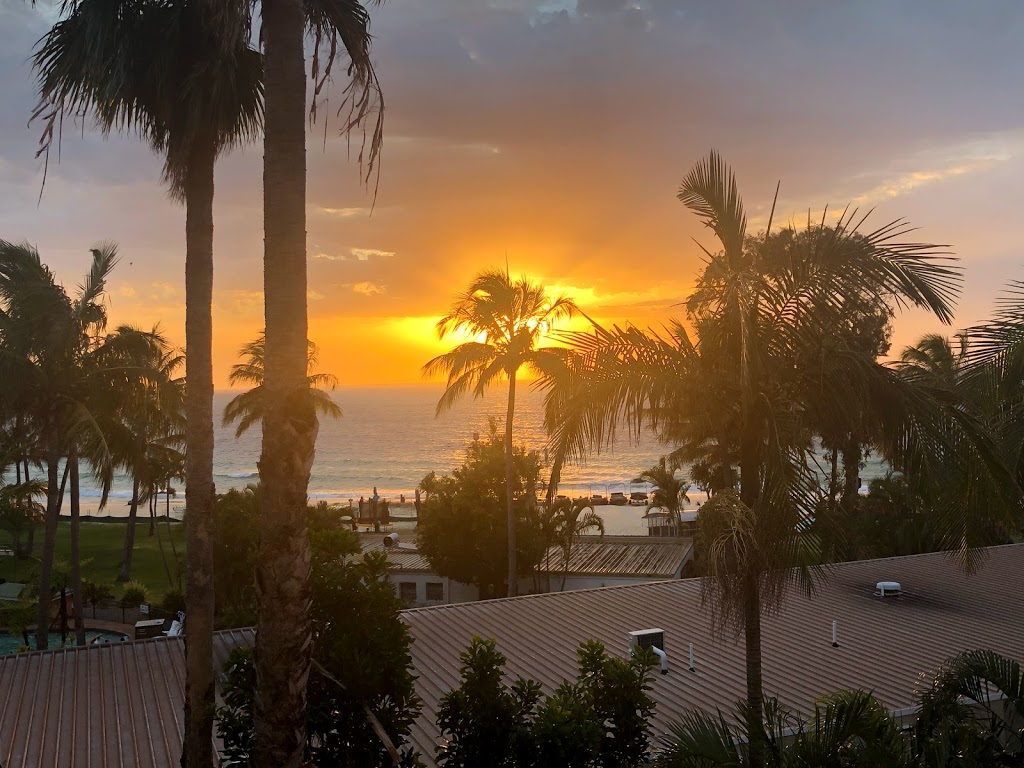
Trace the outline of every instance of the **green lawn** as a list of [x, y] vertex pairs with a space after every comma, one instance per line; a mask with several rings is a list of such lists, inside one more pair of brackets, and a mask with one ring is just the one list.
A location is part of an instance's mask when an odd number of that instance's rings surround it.
[[[90, 522], [81, 524], [82, 580], [114, 585], [115, 593], [119, 592], [119, 586], [115, 584], [124, 544], [126, 524], [119, 522]], [[149, 518], [137, 523], [132, 572], [132, 579], [146, 585], [151, 593], [151, 600], [156, 603], [170, 587], [158, 546], [157, 536], [149, 536]], [[12, 557], [0, 557], [0, 576], [10, 581], [31, 582], [36, 578], [39, 566], [38, 560], [17, 561]], [[62, 519], [59, 523], [56, 546], [56, 556], [66, 564], [70, 554], [70, 523]], [[166, 523], [159, 523], [159, 532], [172, 577], [177, 577]], [[171, 522], [171, 530], [179, 561], [184, 566], [184, 532], [182, 524]], [[34, 553], [37, 559], [42, 548], [43, 532], [41, 525], [36, 532]], [[11, 547], [9, 534], [0, 531], [0, 547]]]

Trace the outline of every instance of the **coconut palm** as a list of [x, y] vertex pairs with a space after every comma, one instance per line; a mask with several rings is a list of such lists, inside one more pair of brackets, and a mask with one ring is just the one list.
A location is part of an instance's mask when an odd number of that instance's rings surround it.
[[[233, 365], [228, 380], [231, 385], [249, 384], [251, 388], [237, 395], [225, 406], [222, 422], [225, 427], [237, 422], [235, 436], [239, 437], [254, 425], [262, 422], [266, 408], [264, 384], [265, 372], [265, 335], [261, 333], [257, 339], [244, 345], [240, 351], [241, 362]], [[334, 390], [338, 384], [338, 378], [332, 374], [309, 372], [308, 377], [311, 397], [317, 414], [336, 419], [342, 417], [342, 410], [324, 389]], [[308, 341], [307, 370], [312, 371], [318, 361], [318, 349], [315, 343]]]
[[112, 476], [112, 467], [96, 414], [89, 406], [96, 391], [109, 386], [109, 378], [119, 373], [96, 364], [97, 357], [103, 353], [102, 333], [107, 319], [103, 304], [105, 283], [117, 260], [117, 247], [109, 243], [93, 249], [91, 267], [74, 298], [70, 298], [45, 265], [34, 248], [0, 241], [0, 369], [9, 401], [32, 421], [43, 449], [47, 471], [47, 495], [39, 587], [37, 642], [39, 649], [47, 647], [54, 550], [63, 484], [59, 480], [59, 463], [69, 450], [87, 450], [103, 489], [101, 503], [105, 503]]
[[679, 526], [680, 521], [680, 514], [685, 504], [690, 502], [686, 492], [689, 488], [689, 483], [685, 478], [677, 475], [678, 468], [669, 465], [667, 459], [664, 455], [657, 464], [643, 472], [630, 482], [637, 483], [647, 483], [654, 486], [651, 501], [647, 508], [647, 512], [655, 508], [660, 508], [669, 514], [671, 524]]
[[623, 420], [635, 432], [650, 427], [682, 457], [704, 456], [715, 469], [713, 494], [701, 513], [702, 556], [705, 561], [705, 598], [719, 627], [732, 626], [744, 633], [747, 671], [747, 724], [751, 766], [765, 765], [760, 639], [761, 613], [777, 609], [792, 585], [812, 590], [824, 552], [815, 530], [830, 512], [809, 462], [818, 413], [851, 409], [872, 415], [877, 449], [918, 488], [932, 488], [942, 540], [973, 567], [973, 544], [980, 539], [979, 510], [992, 515], [1010, 515], [1019, 492], [982, 425], [942, 391], [907, 380], [859, 346], [823, 338], [820, 328], [839, 327], [848, 305], [860, 305], [866, 295], [896, 306], [918, 305], [948, 323], [961, 274], [938, 246], [902, 241], [907, 229], [898, 221], [869, 232], [860, 231], [864, 220], [847, 211], [835, 225], [809, 223], [805, 236], [788, 238], [786, 259], [767, 258], [762, 246], [773, 234], [747, 237], [746, 217], [734, 175], [714, 152], [685, 177], [678, 197], [715, 233], [722, 250], [708, 253], [708, 262], [686, 306], [692, 332], [676, 321], [660, 334], [626, 326], [568, 335], [574, 349], [547, 378], [547, 419], [558, 449], [571, 459], [610, 442]]
[[508, 380], [508, 391], [505, 433], [508, 545], [508, 595], [517, 595], [518, 571], [516, 560], [516, 522], [513, 510], [513, 429], [517, 379], [520, 369], [524, 368], [538, 375], [543, 373], [557, 355], [550, 349], [537, 346], [542, 337], [551, 331], [558, 321], [570, 318], [578, 312], [575, 301], [564, 295], [552, 299], [541, 286], [523, 277], [513, 281], [507, 271], [487, 270], [476, 276], [466, 291], [458, 297], [447, 314], [435, 325], [440, 340], [456, 332], [473, 339], [429, 361], [423, 367], [425, 376], [446, 375], [448, 385], [437, 405], [437, 414], [447, 411], [467, 392], [481, 398], [487, 388], [504, 378]]
[[549, 505], [542, 515], [541, 524], [547, 539], [559, 547], [562, 557], [562, 577], [559, 591], [564, 591], [573, 547], [583, 535], [590, 531], [596, 531], [603, 537], [605, 530], [603, 519], [586, 500], [558, 499]]
[[[360, 128], [376, 114], [366, 153], [360, 152], [368, 180], [381, 146], [383, 104], [370, 53], [369, 15], [359, 0], [265, 0], [261, 5], [261, 35], [265, 50], [264, 228], [264, 273], [266, 348], [264, 388], [267, 394], [260, 465], [263, 502], [259, 572], [259, 614], [255, 654], [258, 688], [254, 711], [256, 765], [293, 768], [303, 761], [306, 689], [310, 666], [311, 630], [308, 608], [310, 601], [310, 555], [306, 513], [308, 480], [315, 449], [317, 422], [307, 374], [306, 158], [305, 153], [306, 103], [304, 32], [313, 37], [314, 115], [317, 95], [329, 77], [336, 50], [343, 49], [348, 57], [347, 73], [350, 80], [342, 106], [342, 132]], [[246, 16], [249, 4], [243, 3], [235, 17]], [[216, 3], [225, 8], [238, 8], [239, 3]]]
[[[109, 406], [112, 413], [105, 432], [115, 460], [132, 478], [132, 495], [130, 499], [124, 549], [117, 581], [124, 582], [130, 581], [138, 507], [153, 494], [158, 479], [154, 473], [159, 460], [167, 451], [174, 451], [183, 442], [185, 381], [175, 376], [184, 361], [184, 357], [174, 350], [158, 328], [146, 332], [124, 325], [109, 337], [108, 342], [113, 347], [122, 347], [117, 358], [109, 359], [126, 369], [146, 372], [146, 379], [128, 378], [122, 381], [120, 391], [114, 390]], [[124, 336], [135, 336], [139, 342], [129, 346], [118, 344]]]
[[232, 35], [228, 46], [205, 21], [205, 5], [201, 0], [165, 3], [105, 3], [100, 0], [76, 0], [65, 5], [66, 14], [40, 42], [34, 60], [39, 76], [42, 109], [49, 108], [47, 125], [50, 135], [64, 112], [91, 114], [104, 131], [135, 132], [165, 158], [164, 175], [173, 197], [186, 206], [186, 346], [190, 362], [186, 428], [188, 449], [186, 476], [190, 513], [186, 522], [188, 549], [188, 605], [190, 640], [187, 647], [186, 746], [191, 764], [202, 765], [211, 762], [213, 691], [212, 635], [213, 623], [211, 530], [213, 491], [212, 463], [213, 439], [212, 319], [214, 166], [217, 156], [227, 148], [257, 138], [262, 116], [262, 61], [244, 34]]

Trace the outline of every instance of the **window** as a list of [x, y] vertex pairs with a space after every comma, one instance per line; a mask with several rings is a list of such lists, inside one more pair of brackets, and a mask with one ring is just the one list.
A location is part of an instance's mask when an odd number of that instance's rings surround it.
[[415, 603], [418, 598], [418, 593], [417, 584], [414, 582], [399, 582], [399, 596], [401, 600], [407, 603]]
[[433, 602], [444, 602], [444, 588], [443, 583], [433, 582], [428, 582], [426, 585], [426, 600]]

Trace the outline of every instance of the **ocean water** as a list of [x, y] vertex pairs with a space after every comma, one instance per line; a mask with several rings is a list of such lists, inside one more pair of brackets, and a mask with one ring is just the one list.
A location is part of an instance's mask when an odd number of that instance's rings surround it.
[[[461, 463], [466, 447], [476, 435], [486, 435], [490, 418], [496, 418], [501, 429], [505, 412], [505, 391], [499, 387], [488, 392], [483, 399], [467, 399], [438, 417], [434, 410], [442, 389], [434, 384], [402, 387], [340, 388], [331, 395], [344, 411], [342, 419], [321, 421], [315, 461], [309, 485], [310, 499], [340, 502], [371, 495], [375, 486], [382, 497], [397, 500], [402, 493], [409, 500], [418, 484], [430, 472], [446, 473]], [[559, 492], [571, 496], [607, 495], [614, 491], [648, 490], [629, 481], [654, 463], [669, 449], [647, 434], [633, 442], [624, 434], [614, 446], [590, 457], [585, 465], [565, 467]], [[234, 392], [215, 393], [215, 436], [214, 481], [219, 492], [257, 482], [261, 435], [257, 427], [236, 440], [233, 428], [220, 426], [220, 416]], [[543, 426], [543, 396], [528, 387], [519, 387], [514, 428], [515, 440], [545, 455], [546, 435]], [[130, 479], [120, 474], [115, 480], [108, 507], [100, 514], [119, 516], [126, 514], [131, 492]], [[86, 472], [81, 481], [83, 501], [97, 500], [100, 492], [93, 478]], [[865, 483], [886, 471], [881, 461], [871, 460], [861, 474]], [[177, 496], [172, 498], [171, 507], [179, 513], [185, 502], [180, 482]]]

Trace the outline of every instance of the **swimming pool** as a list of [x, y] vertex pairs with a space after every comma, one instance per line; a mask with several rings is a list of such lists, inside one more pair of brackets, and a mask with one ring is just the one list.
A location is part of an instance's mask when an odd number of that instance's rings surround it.
[[[128, 639], [127, 635], [121, 633], [105, 631], [86, 629], [86, 639], [88, 644], [99, 643], [103, 644], [119, 642], [123, 642]], [[25, 644], [21, 635], [15, 635], [0, 631], [0, 656], [14, 653]], [[61, 638], [59, 634], [51, 632], [49, 635], [48, 648], [53, 649], [61, 647]], [[35, 649], [35, 633], [29, 633], [30, 648]], [[73, 645], [75, 639], [73, 631], [68, 637], [65, 645]]]

